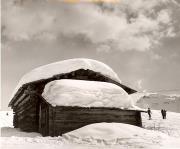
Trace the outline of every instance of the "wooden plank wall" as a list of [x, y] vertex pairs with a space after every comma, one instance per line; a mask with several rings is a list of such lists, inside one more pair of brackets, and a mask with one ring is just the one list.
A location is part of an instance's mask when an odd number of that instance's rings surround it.
[[[13, 124], [15, 128], [19, 128], [24, 131], [31, 132], [37, 132], [38, 130], [38, 118], [39, 120], [37, 113], [38, 113], [38, 109], [37, 106], [39, 101], [37, 100], [35, 96], [31, 95], [26, 95], [23, 100], [14, 107], [13, 106], [14, 117]], [[25, 101], [27, 102], [24, 102]]]
[[37, 127], [39, 127], [38, 131], [44, 136], [49, 133], [48, 122], [49, 120], [48, 119], [49, 115], [48, 110], [48, 105], [46, 103], [42, 102], [40, 103], [39, 116], [39, 126]]
[[55, 108], [54, 108], [50, 106], [49, 107], [49, 122], [48, 120], [49, 129], [48, 127], [49, 131], [48, 135], [50, 136], [54, 136], [55, 132], [55, 116], [54, 118], [55, 114]]
[[103, 122], [114, 122], [125, 123], [134, 125], [139, 126], [141, 126], [141, 116], [139, 111], [122, 110], [113, 108], [89, 108], [71, 107], [55, 107], [54, 120], [54, 124], [52, 124], [52, 126], [54, 125], [54, 136], [62, 135], [62, 134], [79, 128], [89, 124]]
[[46, 100], [41, 99], [39, 113], [39, 130], [38, 132], [42, 134], [44, 136], [54, 136], [54, 109], [50, 104], [45, 101]]

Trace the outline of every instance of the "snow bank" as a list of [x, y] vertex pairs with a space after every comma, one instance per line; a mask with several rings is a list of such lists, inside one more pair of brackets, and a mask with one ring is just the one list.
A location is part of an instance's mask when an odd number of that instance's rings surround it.
[[58, 105], [59, 106], [72, 106], [91, 107], [107, 107], [128, 108], [134, 108], [133, 104], [132, 104], [130, 96], [120, 87], [114, 84], [105, 82], [92, 81], [78, 80], [67, 79], [63, 79], [61, 80], [56, 80], [51, 82], [46, 85], [44, 91], [42, 95], [45, 99], [48, 102], [54, 106]]
[[[124, 148], [128, 148], [132, 146], [134, 148], [154, 148], [153, 145], [161, 144], [159, 143], [163, 141], [163, 140], [167, 140], [171, 138], [165, 134], [158, 132], [153, 131], [144, 129], [139, 127], [127, 124], [119, 123], [97, 123], [95, 124], [91, 124], [65, 134], [63, 134], [63, 137], [72, 142], [82, 144], [91, 144], [98, 145], [96, 144], [115, 145], [120, 145]], [[178, 138], [177, 143], [179, 140]]]
[[92, 70], [96, 72], [100, 72], [101, 74], [110, 78], [118, 82], [121, 82], [118, 76], [117, 75], [110, 67], [103, 63], [95, 60], [82, 58], [79, 58], [75, 59], [71, 59], [57, 62], [42, 66], [35, 69], [24, 75], [18, 84], [14, 91], [12, 96], [14, 96], [14, 95], [21, 86], [26, 83], [42, 79], [45, 79], [53, 76], [54, 75], [63, 73], [67, 73], [80, 69], [88, 69]]
[[88, 139], [88, 138], [90, 139], [95, 138], [93, 139], [109, 140], [113, 140], [119, 138], [131, 138], [135, 135], [141, 135], [144, 133], [144, 129], [132, 125], [120, 123], [97, 123], [93, 124], [87, 125], [83, 127], [67, 133], [62, 136], [66, 138], [71, 138], [71, 139], [75, 138]]

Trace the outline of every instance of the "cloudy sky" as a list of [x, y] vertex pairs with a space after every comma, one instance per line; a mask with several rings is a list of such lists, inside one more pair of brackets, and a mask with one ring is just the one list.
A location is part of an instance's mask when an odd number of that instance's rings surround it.
[[13, 90], [22, 76], [27, 72], [36, 67], [53, 62], [71, 58], [83, 57], [95, 59], [103, 62], [112, 67], [119, 76], [123, 83], [131, 87], [140, 91], [178, 90], [180, 90], [180, 2], [176, 0], [118, 0], [114, 3], [98, 3], [86, 2], [76, 3], [62, 2], [62, 0], [2, 0], [2, 23], [1, 27], [2, 33], [1, 53], [2, 57], [2, 109], [6, 108]]

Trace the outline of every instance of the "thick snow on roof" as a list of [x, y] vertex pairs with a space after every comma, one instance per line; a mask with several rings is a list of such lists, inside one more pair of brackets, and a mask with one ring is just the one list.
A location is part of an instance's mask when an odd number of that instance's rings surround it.
[[31, 71], [23, 76], [19, 82], [13, 93], [13, 97], [17, 91], [23, 84], [42, 79], [46, 79], [58, 74], [64, 73], [68, 73], [79, 69], [88, 69], [92, 70], [96, 72], [100, 72], [101, 74], [114, 80], [118, 82], [121, 82], [118, 76], [117, 75], [110, 67], [103, 63], [95, 60], [82, 58], [78, 58], [76, 59], [70, 59], [53, 63], [36, 68]]
[[114, 84], [105, 82], [91, 81], [79, 80], [64, 79], [60, 80], [56, 80], [51, 82], [46, 85], [44, 91], [42, 95], [45, 99], [48, 102], [54, 106], [71, 106], [92, 107], [115, 107], [125, 109], [123, 108], [131, 109], [135, 109], [135, 108], [132, 103], [131, 97], [127, 94], [127, 92], [120, 87]]

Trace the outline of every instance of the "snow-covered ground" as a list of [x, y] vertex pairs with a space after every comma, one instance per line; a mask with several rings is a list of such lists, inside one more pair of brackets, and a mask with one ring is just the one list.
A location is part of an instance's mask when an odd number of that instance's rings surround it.
[[150, 130], [153, 130], [162, 132], [170, 136], [179, 137], [180, 139], [180, 113], [170, 112], [168, 110], [167, 115], [167, 119], [162, 119], [161, 111], [159, 110], [153, 110], [152, 113], [152, 120], [148, 120], [148, 116], [147, 113], [142, 113], [142, 117], [143, 127]]
[[0, 111], [0, 125], [1, 129], [3, 127], [13, 127], [13, 112], [11, 111]]
[[5, 119], [11, 119], [10, 123], [6, 124], [6, 127], [2, 128], [0, 142], [1, 148], [6, 149], [25, 149], [23, 148], [29, 149], [33, 148], [36, 149], [40, 148], [49, 149], [94, 149], [117, 149], [121, 148], [126, 149], [136, 149], [140, 148], [151, 149], [171, 149], [176, 148], [176, 149], [180, 148], [180, 113], [168, 112], [167, 115], [167, 119], [163, 120], [161, 117], [160, 111], [152, 110], [152, 120], [148, 120], [147, 112], [142, 114], [143, 126], [145, 128], [140, 128], [132, 125], [117, 123], [101, 123], [89, 125], [84, 127], [68, 133], [58, 137], [41, 137], [41, 135], [37, 133], [30, 133], [22, 132], [18, 129], [13, 128], [9, 128], [8, 125], [11, 127], [12, 125], [12, 115], [10, 111], [7, 117], [6, 112], [0, 112], [1, 118], [0, 122], [5, 124], [8, 121]]

